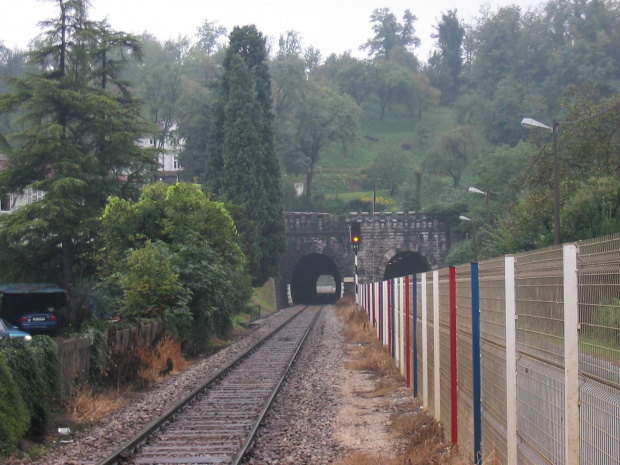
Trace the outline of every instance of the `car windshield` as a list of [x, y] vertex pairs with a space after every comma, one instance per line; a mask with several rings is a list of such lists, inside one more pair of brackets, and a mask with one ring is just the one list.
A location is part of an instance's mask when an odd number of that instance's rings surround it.
[[3, 319], [2, 319], [0, 323], [4, 323], [5, 327], [8, 329], [16, 329], [11, 323]]

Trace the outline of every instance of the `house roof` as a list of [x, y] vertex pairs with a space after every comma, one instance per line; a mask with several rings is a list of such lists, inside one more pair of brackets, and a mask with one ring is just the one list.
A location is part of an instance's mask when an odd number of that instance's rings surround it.
[[8, 294], [27, 293], [67, 293], [64, 289], [59, 288], [57, 285], [48, 283], [7, 283], [3, 284], [0, 284], [0, 293]]

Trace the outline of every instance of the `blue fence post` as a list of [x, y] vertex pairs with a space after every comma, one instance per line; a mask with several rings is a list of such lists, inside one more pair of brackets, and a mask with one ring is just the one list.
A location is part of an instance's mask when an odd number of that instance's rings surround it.
[[413, 288], [413, 316], [412, 314], [413, 322], [413, 332], [412, 336], [413, 356], [413, 377], [414, 381], [413, 386], [413, 391], [414, 397], [418, 398], [418, 364], [417, 357], [418, 359], [417, 350], [417, 275], [413, 274], [412, 284]]
[[481, 368], [480, 345], [480, 319], [479, 296], [479, 272], [478, 263], [471, 263], [471, 289], [472, 327], [472, 350], [473, 372], [473, 399], [474, 429], [474, 463], [477, 465], [482, 465], [482, 456], [481, 445], [482, 441], [481, 400]]

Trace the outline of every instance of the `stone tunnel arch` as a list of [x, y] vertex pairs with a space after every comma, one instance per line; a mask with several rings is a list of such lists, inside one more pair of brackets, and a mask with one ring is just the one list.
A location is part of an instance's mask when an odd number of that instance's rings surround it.
[[418, 273], [430, 271], [432, 268], [427, 259], [424, 255], [418, 252], [406, 250], [402, 251], [391, 249], [386, 255], [387, 262], [383, 267], [383, 280], [406, 276]]
[[[311, 253], [300, 258], [295, 265], [292, 274], [290, 284], [290, 292], [293, 304], [309, 304], [314, 305], [335, 303], [339, 298], [341, 294], [341, 285], [342, 278], [336, 264], [328, 256], [317, 253]], [[320, 292], [317, 288], [318, 277], [331, 276], [335, 284], [333, 292]]]

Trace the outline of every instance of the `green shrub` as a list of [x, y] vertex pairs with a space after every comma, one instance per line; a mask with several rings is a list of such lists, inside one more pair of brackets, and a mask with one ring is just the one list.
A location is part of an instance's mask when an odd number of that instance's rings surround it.
[[106, 380], [109, 380], [108, 373], [108, 366], [111, 360], [110, 350], [107, 339], [107, 328], [104, 330], [93, 327], [84, 330], [84, 336], [89, 339], [91, 348], [90, 355], [89, 376], [88, 380], [90, 385], [94, 390], [98, 390], [104, 386]]
[[60, 371], [58, 349], [50, 336], [38, 335], [33, 337], [30, 347], [37, 358], [41, 369], [40, 374], [45, 384], [49, 399], [57, 399], [60, 394]]
[[30, 420], [29, 412], [23, 399], [20, 393], [20, 389], [14, 379], [6, 359], [3, 355], [0, 342], [0, 454], [7, 455], [15, 450], [19, 441], [25, 433], [28, 427]]
[[596, 308], [591, 317], [593, 326], [592, 337], [598, 339], [603, 342], [620, 347], [620, 299], [607, 299], [600, 303]]
[[43, 441], [50, 416], [50, 411], [46, 386], [43, 375], [43, 369], [34, 351], [28, 347], [24, 341], [17, 339], [7, 339], [0, 344], [0, 351], [6, 359], [8, 365], [13, 374], [14, 379], [30, 413], [30, 423], [26, 434], [31, 439], [37, 441]]

